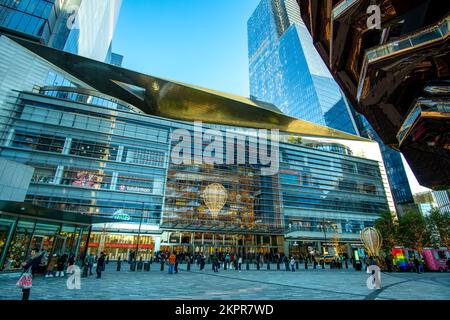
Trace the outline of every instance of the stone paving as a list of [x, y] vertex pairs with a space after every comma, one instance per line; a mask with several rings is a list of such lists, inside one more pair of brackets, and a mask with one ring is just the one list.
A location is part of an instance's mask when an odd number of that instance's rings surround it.
[[[222, 270], [215, 274], [208, 265], [202, 272], [194, 265], [190, 271], [186, 271], [186, 266], [181, 266], [178, 274], [169, 275], [166, 268], [163, 273], [159, 269], [159, 265], [153, 264], [149, 272], [144, 271], [130, 272], [128, 264], [123, 264], [123, 270], [117, 273], [115, 265], [111, 263], [107, 267], [100, 280], [93, 276], [81, 279], [81, 290], [68, 290], [66, 284], [67, 278], [45, 278], [41, 276], [34, 277], [30, 300], [37, 300], [187, 300], [191, 299], [200, 300], [220, 299], [229, 300], [243, 299], [248, 300], [300, 300], [304, 299], [321, 300], [349, 300], [379, 299], [450, 300], [450, 273], [382, 273], [382, 290], [370, 290], [365, 286], [368, 274], [350, 269], [335, 270], [325, 269], [301, 269], [295, 272], [277, 271], [275, 265], [269, 270], [243, 270], [239, 272], [235, 270]], [[15, 284], [19, 274], [0, 274], [0, 300], [21, 300], [21, 290], [16, 288]]]

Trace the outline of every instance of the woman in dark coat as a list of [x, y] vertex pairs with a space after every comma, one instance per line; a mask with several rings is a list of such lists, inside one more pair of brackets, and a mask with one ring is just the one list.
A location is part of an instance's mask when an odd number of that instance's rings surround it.
[[[27, 261], [27, 262], [22, 263], [23, 271], [24, 272], [30, 270], [32, 275], [33, 277], [34, 275], [38, 269], [42, 260], [43, 254], [39, 255], [38, 253], [38, 249], [33, 249], [31, 252], [31, 256]], [[31, 288], [23, 288], [22, 291], [23, 295], [22, 296], [22, 300], [29, 300], [29, 299]]]
[[67, 254], [63, 254], [63, 255], [58, 257], [57, 264], [57, 270], [56, 277], [63, 277], [65, 276], [64, 271], [65, 265], [67, 261]]

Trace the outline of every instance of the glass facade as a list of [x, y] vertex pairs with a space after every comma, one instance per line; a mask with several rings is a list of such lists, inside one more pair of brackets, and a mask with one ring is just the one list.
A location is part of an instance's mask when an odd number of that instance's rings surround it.
[[0, 26], [33, 36], [42, 39], [43, 43], [48, 43], [51, 35], [55, 27], [57, 17], [59, 13], [54, 0], [0, 0]]
[[39, 38], [42, 43], [57, 49], [89, 57], [101, 61], [106, 61], [108, 57], [108, 51], [111, 45], [113, 35], [121, 6], [121, 0], [98, 0], [94, 1], [82, 0], [0, 0], [0, 26], [18, 32]]
[[[250, 258], [259, 253], [287, 253], [289, 238], [314, 243], [317, 249], [330, 237], [337, 237], [347, 244], [358, 242], [360, 228], [371, 225], [381, 211], [387, 210], [388, 206], [380, 163], [381, 157], [376, 143], [346, 136], [331, 137], [304, 134], [300, 137], [280, 131], [278, 171], [271, 175], [262, 175], [261, 164], [253, 164], [251, 156], [245, 157], [244, 163], [228, 164], [178, 164], [170, 158], [178, 141], [171, 138], [174, 130], [181, 129], [189, 133], [195, 133], [195, 122], [181, 121], [145, 114], [134, 106], [115, 97], [113, 89], [108, 95], [91, 89], [69, 73], [58, 70], [43, 59], [35, 59], [34, 63], [39, 66], [40, 76], [25, 84], [17, 80], [27, 72], [9, 72], [16, 96], [9, 95], [8, 106], [10, 112], [4, 115], [4, 126], [0, 132], [0, 157], [33, 167], [34, 171], [25, 199], [26, 204], [67, 212], [80, 213], [87, 216], [112, 218], [115, 222], [93, 226], [89, 251], [105, 251], [115, 258], [126, 258], [131, 251], [137, 251], [140, 256], [148, 258], [154, 251], [170, 248], [185, 251], [210, 253], [215, 251], [238, 252]], [[250, 155], [250, 138], [253, 131], [231, 126], [204, 123], [202, 133], [211, 128], [225, 135], [225, 129], [241, 129], [236, 138], [236, 158], [241, 150]], [[35, 55], [4, 37], [0, 37], [0, 51], [6, 46], [25, 62]], [[205, 151], [209, 144], [191, 144], [192, 151]], [[19, 68], [21, 63], [13, 61], [9, 68]], [[222, 202], [220, 208], [214, 208], [212, 200]], [[8, 230], [0, 232], [0, 239], [8, 236]], [[29, 241], [30, 232], [24, 233]]]
[[257, 99], [275, 104], [282, 111], [291, 116], [354, 134], [358, 133], [345, 98], [326, 67], [316, 52], [310, 35], [300, 19], [291, 17], [286, 7], [287, 3], [292, 6], [292, 1], [276, 0], [262, 0], [248, 22], [248, 28], [250, 83], [250, 93]]
[[366, 137], [378, 142], [385, 166], [390, 187], [395, 204], [409, 204], [414, 203], [413, 197], [409, 182], [400, 153], [385, 145], [381, 139], [362, 114], [355, 114], [355, 119], [362, 136]]
[[285, 113], [291, 116], [334, 128], [346, 132], [363, 136], [377, 141], [380, 145], [390, 187], [395, 204], [412, 203], [413, 199], [412, 194], [400, 154], [384, 144], [364, 117], [356, 113], [342, 92], [314, 47], [310, 34], [300, 17], [293, 14], [300, 12], [298, 4], [290, 0], [262, 0], [248, 22], [249, 59], [250, 77], [250, 91], [255, 98], [273, 103]]
[[[93, 99], [95, 93], [69, 87], [44, 87], [37, 93], [24, 92], [20, 94], [8, 140], [4, 144], [0, 156], [34, 167], [35, 171], [25, 201], [38, 206], [79, 213], [112, 217], [120, 223], [159, 227], [163, 230], [172, 230], [170, 234], [195, 230], [188, 243], [192, 250], [209, 251], [238, 244], [242, 253], [265, 252], [262, 248], [282, 253], [283, 248], [280, 243], [263, 245], [255, 238], [244, 240], [245, 233], [259, 237], [281, 235], [287, 232], [306, 232], [322, 237], [325, 218], [342, 237], [355, 238], [362, 227], [372, 225], [379, 212], [388, 209], [378, 162], [353, 156], [349, 148], [338, 143], [304, 142], [300, 144], [281, 143], [280, 173], [272, 176], [262, 176], [257, 165], [176, 165], [168, 160], [172, 145], [169, 133], [180, 126], [192, 131], [192, 125], [141, 114], [114, 98], [102, 95], [102, 99], [113, 103], [99, 103]], [[205, 188], [214, 183], [222, 184], [227, 194], [226, 202], [217, 215], [212, 215], [204, 197]], [[125, 253], [134, 248], [132, 241], [126, 245], [102, 245], [115, 256], [125, 257]], [[241, 236], [226, 241], [223, 236], [236, 233]], [[183, 245], [183, 243], [171, 241], [169, 234], [168, 242], [160, 245]], [[109, 226], [106, 230], [113, 231], [117, 226]], [[81, 96], [78, 100], [74, 94]]]

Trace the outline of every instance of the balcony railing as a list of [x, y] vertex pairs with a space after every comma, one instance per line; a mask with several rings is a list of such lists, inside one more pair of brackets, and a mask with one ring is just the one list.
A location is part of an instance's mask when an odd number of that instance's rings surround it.
[[449, 113], [450, 116], [450, 102], [442, 101], [435, 101], [429, 100], [427, 101], [423, 100], [419, 100], [413, 108], [406, 118], [397, 135], [398, 140], [400, 145], [402, 144], [409, 132], [413, 125], [423, 112], [432, 112]]
[[430, 43], [447, 37], [450, 33], [450, 15], [449, 15], [436, 24], [411, 34], [392, 42], [370, 49], [366, 51], [358, 85], [357, 100], [360, 101], [364, 87], [368, 65], [375, 61], [383, 59], [391, 55], [406, 51], [415, 48], [426, 45]]

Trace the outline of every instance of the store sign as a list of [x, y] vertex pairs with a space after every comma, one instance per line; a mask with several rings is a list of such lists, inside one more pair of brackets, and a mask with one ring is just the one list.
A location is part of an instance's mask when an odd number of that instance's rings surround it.
[[119, 188], [122, 191], [126, 191], [142, 193], [151, 193], [151, 189], [149, 188], [133, 186], [130, 186], [120, 185]]

